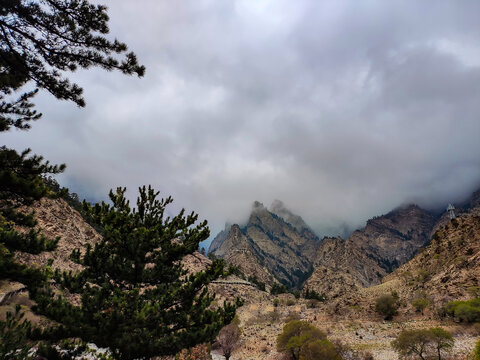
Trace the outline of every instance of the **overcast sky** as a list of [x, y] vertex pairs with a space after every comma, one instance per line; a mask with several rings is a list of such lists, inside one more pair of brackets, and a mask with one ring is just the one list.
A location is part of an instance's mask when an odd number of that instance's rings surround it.
[[139, 185], [152, 184], [166, 196], [171, 194], [176, 200], [172, 212], [181, 207], [197, 212], [209, 221], [214, 236], [226, 223], [244, 221], [255, 199], [268, 205], [275, 199], [280, 199], [322, 235], [335, 233], [337, 226], [359, 227], [371, 216], [382, 214], [403, 203], [414, 202], [427, 207], [440, 206], [464, 197], [480, 186], [480, 1], [370, 1], [204, 0], [104, 0], [109, 9], [111, 34], [126, 42], [148, 69], [143, 79], [97, 70], [82, 71], [70, 76], [84, 88], [87, 107], [81, 110], [71, 103], [60, 102], [48, 94], [39, 94], [35, 102], [44, 116], [28, 133], [15, 131], [2, 135], [5, 144], [20, 149], [29, 147], [53, 162], [68, 164], [60, 182], [91, 201], [105, 199], [110, 187], [127, 186], [132, 200]]

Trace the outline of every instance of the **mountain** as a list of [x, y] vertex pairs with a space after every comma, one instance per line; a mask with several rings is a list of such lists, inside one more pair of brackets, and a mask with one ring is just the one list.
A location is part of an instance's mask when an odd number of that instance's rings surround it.
[[448, 220], [446, 224], [440, 226], [434, 234], [431, 243], [426, 247], [410, 261], [393, 272], [384, 279], [385, 284], [395, 282], [402, 285], [399, 291], [407, 298], [412, 298], [420, 291], [426, 291], [432, 302], [439, 305], [451, 300], [470, 298], [469, 291], [475, 288], [480, 290], [480, 204], [478, 191], [472, 196], [471, 207], [456, 218]]
[[270, 208], [270, 212], [276, 215], [281, 218], [286, 222], [293, 226], [293, 227], [299, 231], [303, 230], [313, 232], [311, 229], [300, 216], [293, 213], [287, 208], [285, 206], [283, 202], [279, 200], [274, 200]]
[[233, 225], [225, 238], [222, 232], [216, 237], [209, 250], [219, 257], [223, 258], [229, 263], [239, 267], [246, 276], [255, 276], [261, 281], [271, 285], [275, 280], [292, 287], [297, 287], [310, 275], [319, 243], [319, 239], [303, 220], [300, 216], [293, 214], [279, 201], [274, 202], [270, 211], [260, 203], [255, 201], [247, 225], [241, 227], [237, 224]]
[[220, 232], [216, 236], [212, 241], [209, 246], [208, 253], [213, 252], [215, 252], [225, 240], [227, 237], [232, 226], [231, 224], [227, 223], [225, 225], [225, 229]]
[[15, 257], [17, 261], [33, 266], [45, 266], [50, 260], [52, 269], [69, 270], [77, 271], [81, 269], [81, 266], [73, 262], [70, 258], [71, 252], [77, 248], [84, 249], [87, 244], [93, 245], [101, 239], [99, 233], [83, 219], [79, 212], [72, 208], [66, 201], [61, 198], [54, 199], [45, 197], [34, 203], [29, 208], [21, 208], [26, 212], [31, 211], [35, 211], [35, 217], [38, 223], [37, 228], [41, 230], [42, 234], [51, 239], [59, 237], [59, 241], [57, 247], [54, 251], [48, 251], [37, 254], [24, 253], [19, 251], [15, 252]]
[[318, 250], [315, 262], [315, 269], [312, 275], [305, 284], [306, 288], [313, 289], [330, 297], [337, 297], [351, 290], [378, 284], [383, 277], [412, 258], [417, 251], [428, 242], [438, 220], [432, 213], [415, 205], [409, 205], [395, 210], [385, 215], [370, 219], [364, 228], [356, 231], [345, 240], [340, 238], [324, 238]]

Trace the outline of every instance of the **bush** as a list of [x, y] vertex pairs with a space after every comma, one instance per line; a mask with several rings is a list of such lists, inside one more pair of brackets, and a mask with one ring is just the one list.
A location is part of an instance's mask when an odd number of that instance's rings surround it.
[[427, 271], [422, 269], [418, 271], [416, 280], [417, 280], [419, 283], [424, 284], [429, 280], [431, 274]]
[[454, 317], [462, 322], [471, 323], [476, 322], [480, 322], [480, 298], [476, 298], [471, 300], [463, 301], [452, 301], [448, 303], [445, 307], [445, 313], [450, 316]]
[[415, 308], [416, 312], [421, 312], [422, 316], [424, 312], [424, 309], [428, 307], [430, 303], [430, 301], [426, 298], [419, 298], [412, 301], [412, 306]]
[[302, 353], [300, 359], [311, 360], [323, 359], [326, 360], [342, 360], [342, 356], [338, 352], [337, 348], [332, 342], [327, 339], [318, 340], [307, 342], [302, 350]]
[[475, 298], [480, 297], [480, 287], [478, 286], [472, 286], [468, 288], [467, 291], [468, 294]]
[[259, 290], [264, 291], [266, 290], [266, 286], [264, 282], [259, 281], [256, 276], [250, 276], [249, 278], [248, 276], [248, 281], [254, 284]]
[[274, 283], [270, 291], [270, 292], [272, 295], [276, 295], [289, 292], [288, 291], [288, 287], [285, 285], [280, 284], [276, 283]]
[[296, 301], [293, 299], [287, 299], [286, 304], [288, 306], [292, 306], [296, 304]]
[[442, 356], [442, 353], [449, 352], [452, 350], [454, 344], [454, 340], [451, 334], [447, 331], [441, 328], [429, 328], [431, 329], [407, 330], [402, 331], [398, 337], [391, 344], [394, 350], [402, 357], [414, 356], [421, 359], [430, 358], [437, 358], [441, 360]]
[[23, 319], [25, 314], [26, 313], [20, 311], [21, 309], [20, 305], [17, 305], [14, 313], [7, 312], [5, 321], [0, 321], [0, 359], [7, 359], [17, 360], [29, 358], [28, 357], [30, 350], [35, 344], [30, 343], [28, 338], [31, 328], [31, 323]]
[[[230, 275], [235, 275], [245, 280], [245, 276], [238, 266], [230, 265], [228, 268], [227, 274]], [[204, 249], [203, 247], [202, 249]]]
[[318, 359], [329, 360], [343, 360], [336, 346], [326, 338], [326, 335], [319, 329], [304, 321], [292, 320], [285, 325], [282, 332], [277, 339], [277, 351], [290, 355], [293, 360], [314, 360]]
[[321, 295], [317, 292], [314, 290], [310, 290], [307, 288], [305, 292], [305, 299], [311, 299], [319, 301], [323, 301], [322, 302], [326, 300], [326, 298], [323, 294]]
[[390, 320], [394, 317], [393, 316], [397, 314], [398, 304], [397, 302], [398, 298], [393, 296], [393, 295], [386, 294], [381, 296], [376, 300], [375, 311], [380, 314], [383, 315], [385, 320]]
[[459, 304], [455, 309], [455, 317], [459, 319], [460, 321], [469, 323], [476, 322], [480, 321], [480, 308], [474, 307], [473, 305], [469, 304]]
[[241, 332], [238, 324], [232, 323], [223, 328], [219, 333], [218, 338], [217, 336], [217, 341], [226, 360], [229, 360], [232, 352], [237, 347]]

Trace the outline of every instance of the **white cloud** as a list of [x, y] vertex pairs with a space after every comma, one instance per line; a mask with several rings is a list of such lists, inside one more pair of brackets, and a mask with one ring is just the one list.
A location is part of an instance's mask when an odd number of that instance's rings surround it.
[[215, 233], [228, 221], [244, 221], [254, 199], [268, 204], [278, 197], [320, 231], [345, 225], [360, 226], [368, 217], [385, 212], [404, 202], [415, 201], [427, 206], [441, 206], [472, 191], [480, 183], [480, 120], [480, 84], [478, 4], [440, 1], [433, 5], [416, 1], [245, 1], [206, 1], [107, 0], [112, 34], [125, 41], [147, 67], [145, 79], [130, 78], [117, 74], [88, 69], [71, 76], [85, 88], [87, 107], [82, 110], [42, 93], [36, 101], [44, 116], [29, 133], [13, 132], [4, 136], [6, 145], [22, 148], [29, 146], [54, 162], [67, 162], [68, 169], [61, 179], [74, 190], [91, 199], [105, 198], [109, 188], [126, 185], [133, 199], [137, 186], [150, 184], [175, 198], [175, 207], [196, 211], [209, 220]]

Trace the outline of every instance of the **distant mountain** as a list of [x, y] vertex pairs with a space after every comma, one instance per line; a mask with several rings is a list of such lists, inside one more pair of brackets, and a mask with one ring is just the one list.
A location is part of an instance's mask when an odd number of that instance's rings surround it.
[[430, 212], [415, 205], [410, 205], [395, 210], [385, 215], [370, 219], [364, 228], [356, 231], [346, 240], [339, 238], [324, 238], [318, 250], [315, 262], [315, 269], [312, 275], [304, 286], [313, 289], [330, 297], [337, 297], [350, 290], [373, 285], [380, 283], [383, 277], [412, 258], [417, 251], [428, 242], [437, 222], [438, 218]]
[[233, 225], [227, 235], [221, 232], [214, 240], [210, 249], [215, 255], [225, 259], [229, 263], [237, 266], [248, 276], [255, 276], [260, 280], [270, 285], [277, 281], [292, 287], [298, 287], [311, 273], [313, 264], [319, 244], [319, 239], [301, 217], [292, 213], [280, 201], [275, 201], [270, 211], [259, 202], [254, 202], [250, 216], [246, 225], [242, 228], [238, 225]]
[[220, 232], [216, 236], [212, 241], [209, 246], [208, 253], [213, 252], [215, 252], [219, 247], [225, 240], [229, 233], [232, 226], [231, 224], [227, 223], [225, 225], [225, 229]]
[[419, 291], [428, 291], [428, 295], [433, 302], [439, 306], [451, 300], [470, 298], [469, 289], [480, 289], [480, 190], [472, 195], [469, 208], [454, 219], [450, 219], [440, 226], [433, 235], [431, 243], [410, 261], [399, 268], [385, 278], [384, 283], [400, 283], [399, 292], [403, 297], [412, 299]]
[[283, 219], [283, 220], [291, 225], [299, 231], [303, 230], [313, 232], [311, 229], [299, 215], [293, 214], [290, 210], [286, 208], [283, 202], [279, 200], [274, 200], [270, 208], [270, 212], [274, 214]]

